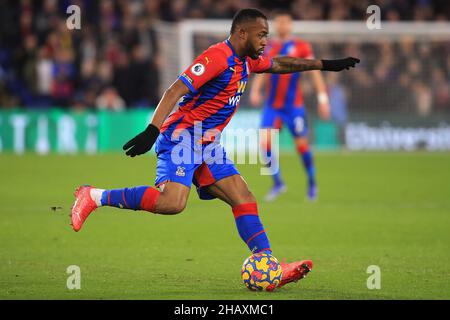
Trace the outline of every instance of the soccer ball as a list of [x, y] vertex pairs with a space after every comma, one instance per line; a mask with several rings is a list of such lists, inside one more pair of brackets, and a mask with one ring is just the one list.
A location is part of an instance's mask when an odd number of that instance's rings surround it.
[[273, 291], [277, 287], [281, 280], [282, 274], [282, 269], [280, 264], [276, 258], [270, 254], [264, 253], [256, 253], [247, 258], [244, 262], [241, 271], [241, 276], [244, 283], [248, 289], [255, 291]]

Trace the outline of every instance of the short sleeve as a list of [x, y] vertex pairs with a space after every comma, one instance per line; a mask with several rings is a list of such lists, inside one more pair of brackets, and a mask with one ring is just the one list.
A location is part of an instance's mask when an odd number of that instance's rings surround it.
[[216, 77], [225, 70], [227, 69], [227, 60], [224, 52], [219, 49], [215, 48], [209, 48], [200, 55], [195, 60], [178, 78], [189, 88], [192, 93], [197, 93], [198, 89], [202, 86], [207, 82]]
[[256, 59], [252, 59], [248, 58], [247, 61], [249, 66], [250, 72], [259, 73], [265, 72], [271, 68], [273, 63], [272, 58], [264, 55], [262, 56], [261, 56]]

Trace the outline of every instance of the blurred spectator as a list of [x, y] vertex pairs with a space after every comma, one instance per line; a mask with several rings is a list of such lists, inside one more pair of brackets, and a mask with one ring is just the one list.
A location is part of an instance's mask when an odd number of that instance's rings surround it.
[[432, 99], [433, 99], [431, 91], [423, 82], [423, 81], [418, 80], [416, 81], [415, 81], [412, 87], [414, 90], [416, 106], [417, 111], [416, 113], [421, 116], [426, 116], [430, 114], [431, 112], [432, 103]]
[[98, 110], [103, 110], [120, 111], [124, 110], [125, 106], [125, 102], [124, 101], [118, 94], [116, 89], [112, 87], [106, 87], [101, 93], [96, 100], [96, 106]]
[[133, 99], [133, 95], [134, 85], [131, 74], [129, 56], [125, 52], [121, 52], [119, 56], [118, 62], [114, 70], [114, 75], [113, 84], [117, 89], [119, 93], [124, 99], [127, 105], [130, 105]]
[[57, 106], [66, 107], [69, 103], [74, 93], [74, 87], [75, 69], [73, 52], [69, 49], [61, 49], [56, 52], [55, 57], [55, 61], [53, 65], [53, 81], [51, 87], [51, 95], [54, 101]]
[[436, 68], [432, 73], [432, 78], [431, 82], [433, 90], [434, 101], [437, 111], [443, 111], [450, 112], [450, 80], [446, 78], [444, 71]]
[[21, 77], [24, 79], [25, 83], [32, 93], [36, 93], [37, 89], [37, 71], [36, 67], [38, 60], [38, 53], [37, 38], [32, 34], [28, 34], [24, 40], [23, 47], [18, 55], [18, 60], [20, 64], [21, 70]]
[[37, 92], [40, 97], [45, 98], [50, 98], [52, 82], [53, 82], [53, 62], [50, 58], [49, 48], [45, 47], [41, 47], [39, 50], [38, 57], [36, 64], [37, 82]]
[[157, 85], [158, 81], [156, 77], [156, 71], [154, 66], [145, 54], [145, 48], [141, 45], [136, 45], [132, 51], [132, 57], [129, 69], [132, 85], [133, 83], [131, 98], [131, 104], [135, 106], [144, 106], [149, 104], [149, 101], [152, 101], [152, 104], [156, 103], [157, 90], [158, 86]]
[[57, 25], [59, 20], [58, 9], [58, 4], [57, 0], [45, 0], [42, 5], [42, 9], [37, 11], [35, 15], [35, 24], [40, 43], [44, 42], [49, 33], [54, 30]]

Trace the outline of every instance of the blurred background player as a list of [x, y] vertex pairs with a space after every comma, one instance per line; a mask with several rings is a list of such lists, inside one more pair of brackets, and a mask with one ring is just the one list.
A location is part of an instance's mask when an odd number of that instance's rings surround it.
[[[277, 160], [277, 156], [271, 148], [271, 137], [270, 130], [279, 129], [285, 124], [295, 139], [296, 148], [300, 156], [307, 175], [307, 198], [312, 201], [317, 199], [317, 185], [313, 157], [308, 138], [307, 116], [299, 80], [300, 72], [290, 74], [272, 74], [256, 75], [250, 92], [250, 101], [253, 106], [260, 106], [264, 99], [261, 127], [262, 131], [261, 140], [261, 151], [268, 163], [270, 168], [278, 168], [272, 173], [273, 187], [266, 196], [266, 201], [273, 201], [282, 193], [286, 191], [286, 186], [281, 177], [280, 166], [273, 163]], [[312, 59], [314, 55], [310, 44], [292, 35], [292, 17], [288, 11], [277, 11], [274, 15], [274, 26], [276, 33], [276, 38], [271, 39], [265, 52], [269, 57], [282, 56], [289, 56], [308, 59]], [[317, 92], [319, 114], [322, 119], [328, 120], [330, 116], [330, 107], [325, 84], [320, 71], [312, 71], [310, 74]], [[262, 91], [266, 91], [263, 99]]]

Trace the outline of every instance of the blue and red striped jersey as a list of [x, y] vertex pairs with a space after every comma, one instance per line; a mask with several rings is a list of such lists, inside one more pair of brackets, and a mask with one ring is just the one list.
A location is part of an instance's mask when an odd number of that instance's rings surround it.
[[194, 124], [201, 122], [202, 130], [200, 143], [207, 143], [213, 141], [229, 122], [237, 109], [251, 72], [260, 73], [270, 69], [272, 65], [272, 59], [261, 55], [258, 59], [252, 59], [248, 57], [241, 58], [236, 53], [227, 39], [210, 47], [199, 56], [195, 60], [178, 78], [191, 90], [188, 94], [184, 96], [179, 108], [168, 117], [161, 128], [161, 132], [169, 138], [176, 136], [183, 130], [189, 130], [190, 135], [194, 137]]
[[[266, 89], [266, 98], [268, 106], [275, 109], [297, 107], [303, 106], [303, 95], [298, 84], [300, 77], [300, 73], [293, 73], [289, 74], [271, 74], [267, 76], [268, 78]], [[311, 59], [314, 57], [312, 49], [310, 44], [300, 39], [291, 39], [286, 41], [275, 40], [271, 40], [268, 45], [266, 53], [268, 58], [272, 58], [276, 56], [289, 56], [307, 59]]]

